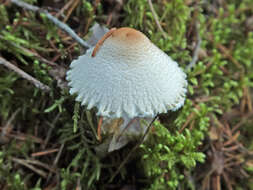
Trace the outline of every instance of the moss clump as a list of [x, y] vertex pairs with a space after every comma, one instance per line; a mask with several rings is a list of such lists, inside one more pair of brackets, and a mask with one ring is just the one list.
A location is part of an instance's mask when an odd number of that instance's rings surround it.
[[196, 161], [204, 162], [205, 155], [201, 152], [197, 152], [197, 147], [201, 144], [201, 140], [204, 138], [203, 133], [197, 129], [196, 129], [191, 133], [188, 129], [182, 134], [179, 133], [173, 134], [166, 128], [162, 125], [156, 121], [155, 125], [155, 131], [148, 141], [140, 146], [141, 152], [140, 151], [141, 158], [140, 162], [144, 170], [145, 175], [153, 181], [147, 189], [155, 189], [159, 190], [166, 189], [176, 189], [181, 182], [184, 178], [183, 172], [183, 168], [187, 168], [189, 170], [196, 166]]
[[[121, 150], [102, 156], [97, 154], [95, 149], [100, 143], [97, 139], [96, 133], [97, 119], [94, 112], [86, 110], [74, 101], [74, 97], [69, 96], [65, 83], [65, 74], [70, 62], [80, 54], [81, 50], [77, 43], [64, 32], [60, 30], [42, 14], [36, 14], [10, 4], [0, 4], [0, 56], [9, 61], [52, 88], [50, 92], [43, 92], [36, 88], [25, 80], [0, 65], [0, 140], [1, 144], [0, 159], [0, 189], [41, 189], [45, 188], [74, 189], [80, 187], [84, 189], [121, 189], [128, 185], [145, 189], [200, 189], [205, 180], [200, 176], [207, 176], [208, 169], [199, 172], [200, 162], [206, 161], [209, 166], [213, 163], [208, 154], [203, 153], [213, 153], [213, 144], [226, 142], [228, 136], [224, 135], [218, 140], [213, 140], [209, 127], [219, 130], [224, 129], [228, 130], [227, 125], [236, 126], [240, 123], [239, 136], [233, 139], [243, 145], [245, 150], [252, 151], [251, 130], [252, 97], [250, 88], [253, 87], [253, 31], [249, 25], [253, 9], [252, 0], [237, 1], [231, 0], [222, 3], [218, 1], [186, 1], [182, 0], [160, 1], [153, 1], [153, 5], [165, 34], [159, 30], [147, 0], [128, 0], [113, 10], [108, 6], [108, 2], [100, 1], [83, 1], [71, 6], [64, 11], [65, 18], [59, 15], [59, 19], [63, 20], [82, 36], [86, 38], [86, 34], [95, 21], [110, 23], [110, 15], [118, 15], [114, 21], [117, 26], [130, 26], [142, 31], [158, 46], [179, 63], [188, 74], [188, 95], [184, 107], [179, 111], [160, 116], [159, 122], [155, 122], [155, 130], [133, 155], [136, 162], [131, 162], [132, 157], [121, 169], [113, 181], [109, 181], [133, 147], [130, 145]], [[251, 188], [251, 164], [248, 160], [249, 155], [236, 150], [235, 152], [244, 162], [232, 167], [227, 174], [233, 182], [232, 187], [240, 189]], [[201, 41], [197, 61], [192, 69], [186, 69], [192, 59], [199, 37]], [[53, 2], [45, 0], [40, 1], [30, 0], [26, 2], [46, 7]], [[244, 177], [243, 181], [236, 175], [240, 169], [245, 169], [250, 177]], [[35, 153], [56, 149], [58, 151], [35, 157]], [[220, 182], [222, 188], [229, 187], [223, 177]], [[66, 3], [51, 5], [62, 8]], [[48, 11], [55, 15], [54, 8]], [[139, 169], [133, 172], [130, 168]], [[211, 178], [216, 179], [212, 173]], [[232, 117], [235, 112], [237, 117]], [[200, 178], [195, 177], [198, 173]]]

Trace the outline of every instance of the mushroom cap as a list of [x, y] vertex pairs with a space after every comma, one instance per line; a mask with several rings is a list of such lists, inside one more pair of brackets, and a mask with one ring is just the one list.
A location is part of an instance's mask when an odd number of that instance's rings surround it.
[[88, 110], [94, 107], [98, 109], [97, 115], [113, 118], [119, 118], [126, 116], [130, 118], [139, 117], [153, 117], [157, 114], [167, 112], [167, 110], [176, 110], [184, 104], [187, 84], [186, 78], [186, 74], [179, 68], [178, 64], [151, 42], [143, 33], [131, 28], [120, 28], [114, 30], [101, 41], [97, 42], [99, 46], [88, 49], [86, 53], [70, 64], [70, 69], [67, 73], [67, 78], [71, 94], [78, 93], [76, 100], [81, 102], [82, 105], [87, 105]]

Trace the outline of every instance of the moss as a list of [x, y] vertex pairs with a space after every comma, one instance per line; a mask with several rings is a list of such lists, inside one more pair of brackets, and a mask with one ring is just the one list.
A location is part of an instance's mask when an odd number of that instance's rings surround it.
[[[97, 140], [96, 130], [97, 120], [94, 110], [88, 111], [74, 101], [74, 97], [70, 96], [67, 89], [61, 89], [57, 86], [59, 82], [64, 81], [64, 73], [69, 64], [79, 53], [81, 48], [63, 32], [61, 31], [42, 14], [37, 14], [20, 9], [13, 5], [0, 5], [0, 55], [50, 87], [51, 91], [47, 93], [42, 92], [23, 79], [0, 65], [0, 117], [1, 133], [3, 128], [9, 130], [1, 146], [0, 159], [0, 189], [42, 189], [47, 187], [65, 189], [76, 189], [80, 180], [80, 186], [84, 189], [107, 189], [112, 186], [119, 190], [126, 184], [132, 184], [141, 189], [178, 189], [199, 189], [201, 183], [193, 177], [198, 173], [199, 162], [206, 162], [203, 148], [209, 145], [209, 127], [225, 117], [231, 110], [244, 111], [247, 118], [251, 118], [245, 113], [251, 108], [245, 108], [247, 97], [246, 90], [253, 86], [253, 56], [252, 52], [253, 42], [253, 32], [245, 26], [253, 12], [251, 0], [240, 1], [230, 0], [223, 5], [212, 1], [189, 1], [177, 0], [153, 2], [154, 8], [158, 16], [165, 35], [159, 30], [149, 6], [146, 0], [128, 0], [123, 5], [117, 25], [134, 27], [144, 32], [151, 40], [155, 44], [177, 61], [182, 68], [186, 70], [189, 84], [187, 97], [184, 107], [176, 112], [160, 115], [160, 121], [155, 123], [155, 130], [121, 169], [114, 181], [109, 180], [134, 146], [129, 145], [121, 150], [105, 155], [98, 155], [95, 148], [101, 143]], [[83, 1], [73, 10], [67, 23], [86, 38], [87, 30], [95, 21], [103, 21], [108, 10], [103, 2], [99, 3], [95, 6], [91, 1]], [[244, 122], [245, 118], [232, 118], [230, 123], [242, 122], [244, 127], [240, 132], [240, 141], [247, 149], [252, 150], [252, 144], [250, 135], [252, 131], [250, 122]], [[24, 160], [34, 159], [55, 169], [53, 173], [43, 167], [31, 164], [36, 168], [44, 171], [49, 177], [48, 179], [16, 162], [12, 158], [18, 158]], [[198, 60], [193, 68], [189, 70], [185, 69], [192, 59], [198, 33], [202, 41]], [[32, 153], [39, 152], [56, 148], [58, 152], [38, 157], [31, 157]], [[246, 189], [237, 179], [236, 188]], [[251, 188], [251, 181], [245, 178], [245, 183]], [[252, 173], [249, 166], [242, 164], [242, 168], [248, 169]], [[28, 2], [36, 5], [38, 1], [30, 0]], [[16, 110], [20, 110], [16, 116], [11, 120]], [[138, 169], [138, 173], [130, 168]]]
[[153, 181], [147, 189], [176, 189], [181, 182], [184, 178], [182, 167], [184, 167], [189, 170], [196, 166], [196, 161], [204, 162], [205, 155], [200, 152], [196, 152], [196, 148], [200, 145], [202, 140], [204, 136], [201, 130], [197, 129], [191, 132], [187, 130], [182, 134], [179, 133], [173, 134], [166, 128], [157, 122], [155, 125], [155, 132], [145, 144], [141, 145], [141, 153], [140, 151], [141, 158], [140, 162], [144, 170], [145, 175]]

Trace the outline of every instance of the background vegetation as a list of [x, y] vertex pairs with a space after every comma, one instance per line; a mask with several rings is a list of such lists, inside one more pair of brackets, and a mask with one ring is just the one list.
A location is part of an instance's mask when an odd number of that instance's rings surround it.
[[[83, 0], [58, 1], [40, 0], [26, 0], [26, 2], [43, 8], [75, 30], [82, 38], [87, 39], [90, 34], [89, 29], [97, 22], [105, 25], [109, 28], [125, 26], [133, 27], [145, 33], [152, 41], [180, 64], [187, 71], [189, 85], [187, 99], [183, 108], [176, 112], [160, 115], [158, 120], [154, 124], [154, 130], [146, 141], [136, 149], [135, 142], [120, 150], [109, 154], [96, 152], [100, 143], [97, 139], [96, 131], [97, 121], [94, 110], [88, 111], [75, 102], [73, 97], [69, 95], [65, 79], [65, 73], [71, 61], [84, 52], [83, 48], [66, 33], [53, 24], [45, 15], [33, 12], [17, 6], [10, 1], [0, 0], [0, 160], [0, 189], [26, 190], [77, 189], [119, 189], [123, 190], [144, 189], [217, 190], [222, 189], [253, 190], [253, 110], [252, 106], [253, 66], [253, 0], [161, 0], [157, 1], [133, 0], [118, 1], [114, 0], [95, 1]], [[15, 66], [44, 84], [42, 89], [35, 86], [15, 72], [11, 71], [3, 64], [3, 60]]]

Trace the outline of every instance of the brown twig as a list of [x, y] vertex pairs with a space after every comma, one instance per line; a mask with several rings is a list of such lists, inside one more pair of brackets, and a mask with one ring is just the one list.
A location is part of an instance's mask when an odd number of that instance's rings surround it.
[[[187, 118], [185, 123], [184, 123], [182, 127], [179, 131], [179, 133], [182, 133], [183, 131], [190, 123], [195, 116], [196, 114], [196, 112], [192, 112]], [[196, 109], [199, 110], [200, 109], [199, 106], [196, 106]]]
[[[52, 168], [55, 168], [59, 160], [62, 153], [63, 149], [65, 145], [66, 144], [62, 144], [54, 161], [53, 164]], [[52, 175], [52, 172], [50, 172], [47, 177], [47, 183], [49, 181]]]
[[217, 48], [223, 53], [225, 57], [229, 59], [232, 63], [234, 63], [235, 66], [239, 69], [243, 69], [243, 68], [237, 60], [233, 58], [230, 52], [226, 47], [221, 44], [217, 44]]
[[12, 132], [13, 127], [12, 123], [18, 113], [21, 109], [20, 108], [18, 109], [11, 115], [10, 120], [9, 118], [7, 122], [4, 126], [3, 128], [2, 126], [1, 133], [1, 138], [3, 138], [7, 135], [10, 134], [11, 130]]
[[164, 38], [167, 38], [167, 35], [163, 29], [160, 24], [159, 19], [154, 9], [152, 2], [152, 0], [148, 0], [148, 2], [149, 6], [154, 18], [156, 24], [158, 28], [161, 32]]
[[224, 142], [224, 146], [226, 146], [230, 145], [237, 140], [240, 134], [239, 130], [237, 133], [234, 133], [236, 134], [228, 138], [230, 139], [228, 141]]
[[42, 170], [41, 170], [37, 168], [36, 168], [28, 163], [27, 162], [26, 160], [15, 158], [11, 158], [11, 160], [26, 167], [30, 169], [44, 178], [48, 177], [47, 176], [47, 173]]
[[200, 47], [201, 47], [201, 42], [202, 42], [199, 32], [199, 27], [197, 22], [195, 25], [196, 30], [197, 40], [195, 48], [193, 53], [192, 60], [189, 64], [186, 69], [189, 70], [195, 66], [198, 60]]
[[81, 45], [86, 49], [90, 47], [90, 45], [82, 39], [67, 25], [59, 20], [55, 17], [53, 16], [45, 10], [42, 9], [36, 6], [32, 5], [31, 5], [20, 0], [11, 0], [9, 1], [16, 5], [25, 9], [36, 12], [45, 14], [47, 18], [55, 24], [55, 25], [63, 30]]
[[32, 164], [38, 166], [39, 166], [51, 172], [56, 173], [55, 169], [50, 166], [47, 164], [41, 162], [37, 160], [31, 159], [27, 159], [25, 160], [28, 164]]
[[253, 109], [252, 100], [250, 94], [249, 89], [247, 86], [245, 90], [246, 92], [245, 91], [246, 94], [247, 104], [249, 112], [252, 113], [253, 113]]
[[223, 172], [222, 175], [223, 177], [226, 182], [226, 183], [228, 190], [233, 190], [231, 183], [229, 179], [229, 178], [225, 172]]
[[[231, 54], [230, 50], [223, 45], [221, 44], [217, 44], [216, 46], [220, 52], [224, 55], [224, 57], [229, 59], [234, 65], [244, 73], [244, 68]], [[213, 36], [209, 35], [208, 38], [209, 40], [213, 42], [214, 40], [213, 41]]]
[[52, 132], [55, 127], [55, 125], [59, 118], [61, 114], [60, 112], [59, 112], [54, 119], [53, 122], [47, 122], [47, 123], [50, 127], [47, 133], [45, 141], [42, 145], [42, 149], [45, 149], [51, 137]]
[[59, 150], [58, 148], [55, 149], [47, 150], [39, 152], [33, 153], [30, 155], [33, 157], [37, 157], [42, 156], [56, 152], [60, 151]]
[[60, 8], [62, 9], [54, 16], [58, 18], [59, 18], [59, 16], [63, 14], [65, 10], [67, 10], [75, 0], [70, 0], [70, 1], [66, 3], [63, 7], [64, 8]]
[[66, 17], [64, 19], [64, 23], [66, 23], [73, 11], [78, 5], [80, 2], [80, 0], [75, 0], [71, 7], [70, 8], [70, 9], [67, 13]]
[[179, 131], [179, 133], [182, 133], [186, 127], [187, 127], [190, 122], [194, 117], [196, 114], [195, 112], [192, 112], [187, 118], [186, 122], [184, 123], [182, 127]]
[[0, 58], [0, 64], [2, 64], [9, 69], [13, 71], [19, 75], [23, 78], [29, 81], [30, 82], [36, 87], [42, 90], [47, 92], [48, 91], [50, 90], [50, 87], [42, 83], [41, 82], [30, 75], [26, 73], [22, 70], [6, 60], [1, 57]]
[[97, 130], [97, 132], [98, 140], [101, 141], [102, 140], [101, 135], [101, 127], [103, 122], [103, 118], [102, 115], [99, 119]]
[[[35, 143], [42, 144], [43, 142], [43, 140], [37, 137], [31, 135], [27, 135], [22, 133], [19, 133], [15, 134], [6, 134], [7, 138], [8, 137], [14, 138], [18, 140], [25, 141], [28, 139], [29, 139], [33, 142]], [[1, 128], [0, 128], [1, 131], [3, 129]]]

